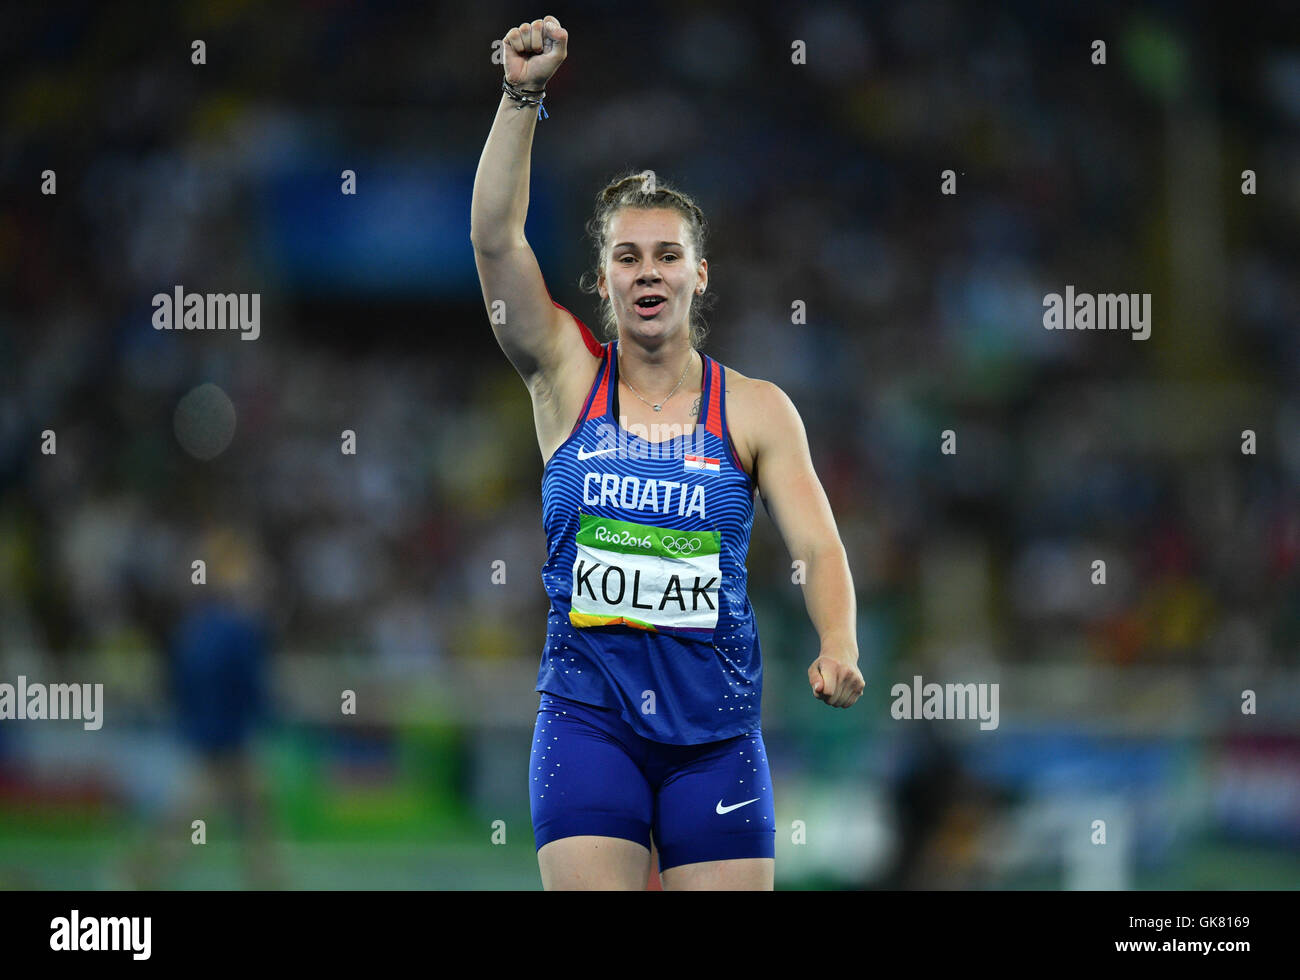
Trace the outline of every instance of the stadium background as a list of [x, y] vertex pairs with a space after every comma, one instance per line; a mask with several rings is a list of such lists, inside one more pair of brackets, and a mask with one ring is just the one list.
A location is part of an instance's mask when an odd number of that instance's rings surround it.
[[[539, 888], [525, 782], [544, 618], [538, 455], [526, 391], [490, 336], [468, 240], [471, 181], [500, 93], [490, 43], [522, 19], [556, 13], [573, 38], [534, 141], [528, 233], [553, 296], [591, 324], [598, 318], [576, 283], [592, 257], [582, 233], [596, 190], [618, 170], [649, 168], [697, 197], [712, 225], [711, 286], [720, 296], [705, 349], [728, 365], [783, 386], [799, 408], [856, 577], [865, 697], [850, 711], [831, 711], [810, 696], [804, 672], [818, 649], [782, 544], [765, 513], [757, 516], [748, 568], [766, 657], [764, 721], [780, 828], [804, 821], [806, 844], [777, 833], [778, 888], [1274, 888], [1300, 885], [1300, 297], [1295, 262], [1300, 212], [1300, 55], [1282, 3], [1217, 10], [1210, 4], [983, 5], [928, 2], [664, 5], [652, 11], [415, 3], [58, 4], [5, 19], [0, 213], [0, 679], [105, 684], [104, 728], [61, 722], [0, 721], [0, 888]], [[1065, 287], [1152, 294], [1152, 337], [1044, 331], [1042, 297]], [[149, 297], [179, 285], [193, 292], [260, 292], [261, 338], [153, 330]], [[919, 674], [927, 681], [1000, 683], [1000, 723], [894, 721], [889, 688]], [[180, 401], [203, 384], [219, 385], [237, 413], [233, 442], [209, 461], [185, 452], [176, 433], [220, 442], [220, 400]], [[193, 751], [220, 742], [221, 704], [260, 710], [258, 734], [221, 760]], [[229, 805], [242, 757], [264, 789], [253, 811]], [[216, 698], [224, 649], [239, 650], [238, 684]], [[205, 591], [189, 583], [193, 557], [209, 561]], [[188, 843], [194, 817], [208, 820], [208, 845]], [[1109, 584], [1089, 584], [1093, 559], [1107, 560]], [[939, 454], [941, 430], [957, 432], [958, 454]], [[357, 456], [339, 453], [341, 430], [357, 432]], [[358, 194], [339, 194], [342, 170], [357, 171]], [[959, 172], [956, 196], [938, 193], [946, 168]], [[1240, 713], [1242, 690], [1258, 692], [1258, 715]], [[39, 193], [44, 169], [57, 171], [57, 196]], [[1107, 820], [1107, 844], [1090, 844], [1092, 820]], [[206, 40], [207, 64], [190, 64], [192, 39]], [[357, 715], [340, 713], [342, 690], [357, 692]], [[1241, 453], [1242, 429], [1257, 432], [1258, 454]], [[1245, 168], [1258, 174], [1258, 195], [1240, 193]], [[57, 455], [40, 454], [43, 430], [57, 432]], [[790, 64], [792, 40], [806, 42], [807, 65]], [[1106, 40], [1107, 64], [1091, 64], [1092, 40]]]

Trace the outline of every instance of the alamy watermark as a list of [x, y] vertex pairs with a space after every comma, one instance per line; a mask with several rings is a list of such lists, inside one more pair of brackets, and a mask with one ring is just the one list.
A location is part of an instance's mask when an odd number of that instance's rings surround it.
[[50, 949], [54, 951], [130, 951], [134, 960], [148, 960], [151, 954], [151, 916], [110, 917], [81, 916], [78, 909], [72, 909], [68, 917], [59, 916], [51, 920]]
[[696, 423], [663, 423], [619, 425], [603, 421], [596, 426], [596, 439], [590, 443], [583, 441], [577, 457], [581, 461], [596, 456], [615, 454], [616, 458], [653, 460], [682, 459], [687, 462], [699, 461], [693, 468], [716, 469], [717, 459], [709, 460], [713, 466], [708, 465], [705, 453], [708, 443], [708, 432], [705, 425]]
[[1131, 330], [1131, 340], [1149, 339], [1151, 327], [1151, 293], [1106, 293], [1100, 294], [1076, 293], [1073, 285], [1067, 285], [1064, 295], [1053, 293], [1045, 294], [1043, 301], [1044, 308], [1043, 325], [1048, 330]]
[[260, 335], [260, 293], [207, 293], [186, 293], [183, 286], [176, 285], [173, 294], [159, 293], [152, 297], [151, 305], [155, 308], [152, 318], [153, 327], [157, 330], [236, 330], [241, 332], [243, 340], [256, 340]]
[[980, 730], [996, 729], [999, 724], [999, 685], [995, 683], [950, 683], [942, 685], [937, 683], [924, 683], [921, 675], [914, 675], [912, 684], [898, 683], [891, 688], [891, 695], [894, 699], [891, 709], [892, 717], [899, 720], [942, 719], [949, 720], [980, 719]]
[[28, 683], [25, 675], [19, 675], [17, 685], [0, 682], [0, 720], [82, 720], [85, 730], [99, 730], [102, 725], [103, 684], [58, 684]]

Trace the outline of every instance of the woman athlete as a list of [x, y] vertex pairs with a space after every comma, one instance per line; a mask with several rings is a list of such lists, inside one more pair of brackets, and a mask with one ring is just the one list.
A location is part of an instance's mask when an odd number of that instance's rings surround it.
[[700, 334], [695, 316], [708, 282], [703, 215], [689, 199], [645, 174], [618, 179], [601, 193], [592, 228], [599, 254], [593, 285], [603, 304], [608, 342], [600, 344], [581, 321], [551, 299], [525, 234], [531, 141], [546, 83], [566, 57], [568, 34], [552, 16], [511, 29], [504, 39], [505, 90], [479, 164], [473, 194], [470, 238], [495, 337], [529, 389], [543, 461], [543, 519], [549, 551], [542, 575], [551, 603], [538, 683], [540, 702], [529, 768], [531, 810], [544, 889], [645, 889], [655, 845], [664, 889], [773, 889], [775, 812], [759, 719], [762, 674], [759, 644], [747, 591], [745, 565], [756, 490], [794, 558], [805, 562], [805, 602], [821, 643], [807, 676], [814, 694], [829, 706], [851, 707], [865, 686], [857, 665], [855, 602], [848, 562], [826, 497], [812, 466], [803, 423], [789, 398], [774, 384], [740, 375], [697, 350]]

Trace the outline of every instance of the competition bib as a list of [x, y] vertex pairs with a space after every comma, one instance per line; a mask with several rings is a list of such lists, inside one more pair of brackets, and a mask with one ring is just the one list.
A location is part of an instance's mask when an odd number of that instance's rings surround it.
[[709, 640], [717, 624], [720, 580], [720, 533], [716, 531], [684, 531], [580, 514], [572, 579], [570, 622], [577, 628], [624, 625], [656, 632], [672, 633]]

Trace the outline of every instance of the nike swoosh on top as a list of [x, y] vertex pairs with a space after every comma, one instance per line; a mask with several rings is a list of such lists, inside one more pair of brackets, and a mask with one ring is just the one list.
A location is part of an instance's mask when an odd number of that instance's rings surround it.
[[588, 453], [584, 451], [584, 447], [580, 446], [576, 456], [579, 461], [614, 451], [618, 447], [612, 447]]
[[718, 802], [716, 809], [716, 813], [721, 815], [736, 809], [757, 801], [759, 797], [739, 803], [724, 807], [721, 798]]

